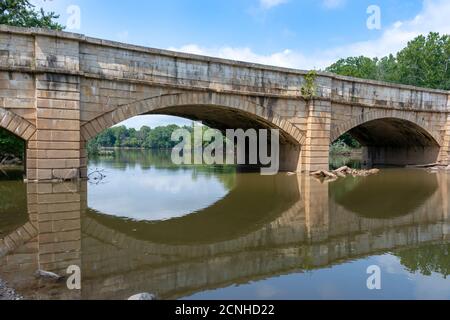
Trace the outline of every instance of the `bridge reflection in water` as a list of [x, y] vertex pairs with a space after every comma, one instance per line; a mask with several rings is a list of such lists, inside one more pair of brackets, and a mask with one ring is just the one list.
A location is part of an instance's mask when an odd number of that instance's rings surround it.
[[[417, 248], [449, 241], [448, 178], [446, 174], [432, 174], [422, 171], [408, 173], [416, 183], [411, 183], [411, 189], [397, 188], [403, 175], [387, 174], [355, 179], [349, 178], [330, 183], [322, 183], [310, 177], [280, 175], [273, 177], [263, 177], [250, 174], [237, 174], [235, 186], [226, 197], [207, 208], [187, 216], [160, 222], [136, 222], [112, 216], [87, 208], [87, 183], [39, 184], [28, 184], [26, 192], [28, 216], [18, 225], [12, 223], [7, 235], [0, 242], [0, 276], [28, 298], [75, 299], [124, 299], [137, 293], [153, 292], [163, 299], [186, 297], [195, 293], [303, 271], [322, 268], [371, 255], [406, 248]], [[65, 282], [52, 282], [35, 278], [35, 271], [39, 269], [65, 275], [69, 265], [82, 266], [82, 289], [73, 291], [67, 289]]]

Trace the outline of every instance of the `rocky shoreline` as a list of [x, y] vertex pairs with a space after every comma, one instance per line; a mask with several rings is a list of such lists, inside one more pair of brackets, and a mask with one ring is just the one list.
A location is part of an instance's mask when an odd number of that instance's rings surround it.
[[23, 297], [17, 293], [14, 289], [8, 287], [6, 283], [0, 279], [0, 300], [23, 300]]
[[9, 166], [22, 165], [22, 160], [16, 156], [11, 154], [0, 154], [0, 166]]
[[378, 169], [371, 169], [367, 170], [363, 169], [359, 170], [350, 168], [346, 166], [344, 166], [340, 168], [332, 171], [327, 171], [323, 170], [317, 171], [311, 173], [311, 176], [316, 177], [314, 178], [324, 179], [328, 181], [332, 181], [349, 176], [350, 175], [354, 177], [360, 176], [366, 176], [378, 174], [381, 171]]

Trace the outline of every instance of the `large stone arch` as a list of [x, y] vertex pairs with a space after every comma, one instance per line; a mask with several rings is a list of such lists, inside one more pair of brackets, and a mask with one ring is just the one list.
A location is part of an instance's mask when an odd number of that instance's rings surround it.
[[28, 141], [33, 135], [36, 131], [36, 127], [32, 123], [10, 111], [0, 107], [0, 127], [23, 139], [24, 141]]
[[375, 110], [377, 111], [366, 112], [345, 122], [339, 124], [332, 128], [330, 138], [331, 142], [335, 141], [343, 134], [347, 132], [362, 144], [363, 158], [363, 163], [368, 166], [397, 166], [414, 165], [434, 163], [439, 161], [440, 151], [443, 144], [443, 139], [438, 128], [431, 127], [433, 126], [419, 114], [411, 111], [389, 110]]
[[337, 140], [339, 137], [353, 129], [368, 122], [378, 120], [387, 119], [389, 118], [402, 120], [413, 123], [423, 130], [434, 139], [438, 146], [443, 146], [443, 140], [437, 129], [433, 128], [425, 121], [419, 117], [413, 112], [409, 111], [389, 110], [376, 110], [363, 113], [357, 117], [354, 117], [332, 128], [330, 136], [331, 143]]
[[306, 138], [305, 134], [288, 120], [284, 119], [274, 111], [257, 104], [257, 103], [241, 97], [216, 93], [194, 93], [178, 93], [161, 95], [119, 106], [113, 110], [103, 114], [82, 125], [81, 130], [81, 135], [84, 141], [87, 141], [111, 126], [138, 115], [163, 112], [169, 108], [193, 106], [203, 108], [212, 107], [221, 108], [225, 111], [239, 112], [268, 127], [280, 129], [282, 136], [294, 144], [301, 145], [305, 142]]

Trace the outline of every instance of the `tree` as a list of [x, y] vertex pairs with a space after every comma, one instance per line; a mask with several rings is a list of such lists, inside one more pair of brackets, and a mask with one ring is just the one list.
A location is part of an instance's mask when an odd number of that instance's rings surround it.
[[376, 80], [378, 80], [390, 82], [400, 82], [398, 74], [398, 70], [397, 59], [391, 53], [389, 56], [381, 58], [378, 62], [377, 67], [377, 73]]
[[376, 58], [372, 59], [364, 56], [341, 59], [327, 68], [326, 71], [342, 75], [368, 79], [378, 80], [431, 88], [449, 90], [450, 88], [450, 36], [432, 32], [425, 36], [421, 35], [410, 41], [406, 47], [396, 54], [387, 56], [380, 59]]
[[[22, 27], [36, 27], [59, 30], [62, 30], [64, 27], [55, 21], [59, 16], [53, 12], [47, 13], [42, 9], [38, 10], [27, 0], [0, 0], [0, 24], [3, 24]], [[10, 154], [23, 159], [24, 144], [23, 140], [4, 130], [0, 130], [0, 156]]]
[[402, 50], [397, 54], [398, 74], [398, 78], [401, 83], [424, 87], [447, 90], [450, 89], [450, 37], [446, 35], [441, 36], [437, 33], [432, 32], [426, 37], [421, 35], [408, 43], [407, 47]]
[[345, 59], [341, 59], [327, 68], [326, 67], [326, 71], [334, 73], [341, 75], [376, 80], [377, 78], [377, 64], [378, 60], [362, 56], [358, 57], [350, 57]]
[[0, 162], [6, 155], [12, 155], [19, 158], [19, 159], [23, 159], [24, 151], [25, 144], [23, 140], [17, 137], [12, 134], [1, 128], [0, 129]]
[[55, 21], [60, 17], [53, 12], [45, 12], [42, 8], [39, 10], [35, 10], [35, 6], [31, 4], [28, 0], [0, 0], [0, 24], [3, 24], [21, 27], [37, 27], [58, 30], [65, 29], [62, 25]]

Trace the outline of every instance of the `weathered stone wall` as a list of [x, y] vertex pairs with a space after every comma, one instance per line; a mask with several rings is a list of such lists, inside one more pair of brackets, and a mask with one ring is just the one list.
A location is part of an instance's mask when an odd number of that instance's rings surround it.
[[[328, 168], [329, 143], [344, 133], [368, 122], [388, 118], [400, 119], [416, 125], [435, 141], [432, 157], [427, 151], [408, 159], [449, 161], [449, 124], [447, 117], [450, 105], [448, 92], [344, 77], [319, 72], [315, 80], [317, 93], [312, 101], [301, 98], [301, 89], [305, 82], [305, 71], [266, 66], [129, 45], [62, 32], [0, 26], [0, 125], [28, 141], [28, 179], [33, 180], [67, 179], [86, 175], [86, 141], [105, 129], [131, 117], [143, 114], [164, 114], [181, 116], [204, 122], [218, 128], [255, 127], [280, 128], [282, 135], [281, 162], [283, 169], [293, 171], [311, 171]], [[424, 133], [419, 130], [415, 135]]]

